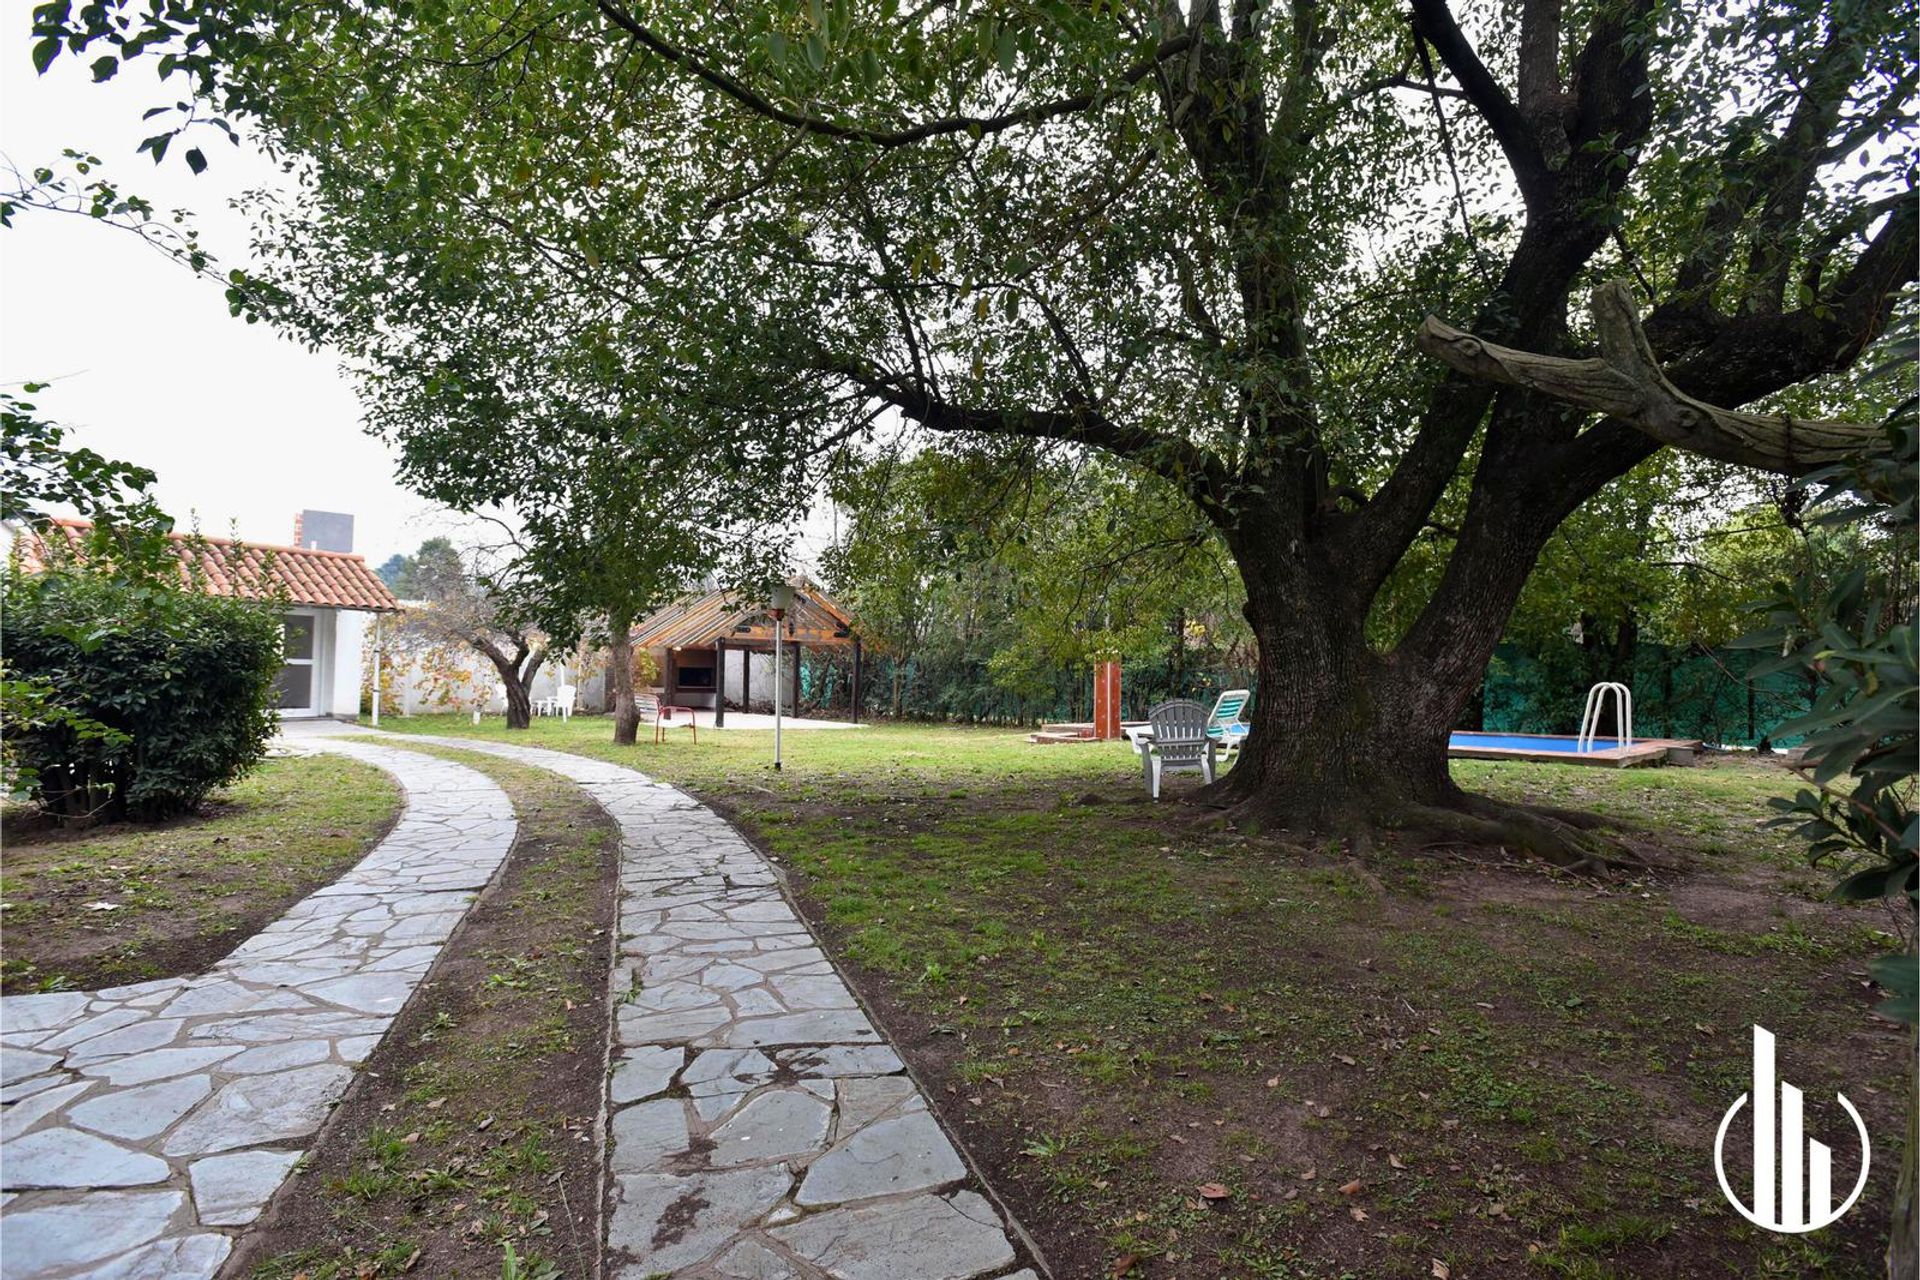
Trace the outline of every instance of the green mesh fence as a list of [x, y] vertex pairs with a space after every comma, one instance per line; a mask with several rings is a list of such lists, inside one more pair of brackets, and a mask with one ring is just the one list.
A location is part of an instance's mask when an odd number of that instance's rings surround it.
[[1750, 670], [1767, 656], [1750, 650], [1708, 650], [1643, 643], [1635, 647], [1628, 669], [1596, 662], [1590, 653], [1571, 643], [1542, 651], [1524, 651], [1515, 646], [1501, 646], [1489, 668], [1483, 691], [1483, 727], [1491, 731], [1534, 733], [1576, 733], [1588, 689], [1599, 680], [1620, 680], [1632, 690], [1636, 736], [1699, 739], [1711, 744], [1790, 746], [1799, 740], [1771, 737], [1774, 726], [1807, 710], [1811, 695], [1805, 676], [1782, 672], [1755, 679]]
[[[1628, 671], [1571, 642], [1540, 651], [1501, 645], [1489, 667], [1482, 692], [1480, 723], [1469, 715], [1461, 727], [1520, 733], [1575, 733], [1589, 686], [1600, 680], [1621, 680], [1633, 690], [1637, 736], [1700, 739], [1711, 744], [1792, 746], [1797, 739], [1770, 738], [1774, 726], [1807, 710], [1810, 694], [1805, 678], [1787, 672], [1754, 679], [1749, 672], [1765, 655], [1751, 651], [1703, 650], [1642, 643], [1635, 648]], [[870, 719], [894, 715], [897, 677], [899, 716], [907, 719], [1010, 725], [1091, 720], [1092, 668], [1064, 668], [1052, 674], [1051, 687], [1019, 696], [998, 686], [985, 663], [894, 662], [882, 657], [865, 662], [863, 706]], [[1142, 720], [1151, 704], [1183, 696], [1207, 703], [1225, 688], [1257, 689], [1252, 671], [1161, 660], [1135, 660], [1122, 664], [1122, 715]], [[807, 714], [844, 716], [850, 713], [851, 658], [843, 651], [808, 655], [802, 669], [802, 708]], [[1602, 732], [1615, 731], [1609, 718]]]

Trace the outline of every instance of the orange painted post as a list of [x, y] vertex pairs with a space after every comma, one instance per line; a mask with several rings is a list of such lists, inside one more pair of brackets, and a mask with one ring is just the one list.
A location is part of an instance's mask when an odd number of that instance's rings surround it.
[[1094, 712], [1094, 738], [1103, 741], [1121, 737], [1120, 695], [1121, 687], [1120, 665], [1118, 661], [1099, 661], [1095, 667]]

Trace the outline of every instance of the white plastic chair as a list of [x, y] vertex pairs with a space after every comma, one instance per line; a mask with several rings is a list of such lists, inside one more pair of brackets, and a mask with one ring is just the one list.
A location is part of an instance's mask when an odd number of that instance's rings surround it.
[[1192, 770], [1201, 772], [1209, 784], [1215, 779], [1216, 743], [1207, 733], [1208, 719], [1206, 708], [1191, 700], [1172, 700], [1155, 706], [1148, 711], [1152, 737], [1142, 753], [1143, 770], [1151, 798], [1157, 800], [1160, 794], [1162, 774], [1167, 771]]
[[535, 705], [535, 715], [558, 715], [568, 721], [577, 699], [577, 686], [570, 684], [560, 684], [552, 695], [539, 700]]

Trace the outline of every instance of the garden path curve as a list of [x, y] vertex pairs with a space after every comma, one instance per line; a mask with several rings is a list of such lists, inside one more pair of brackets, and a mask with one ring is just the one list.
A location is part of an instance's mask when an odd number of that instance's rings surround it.
[[306, 739], [310, 745], [343, 753], [394, 774], [405, 790], [405, 811], [389, 835], [337, 881], [312, 893], [205, 973], [97, 990], [0, 997], [0, 1213], [4, 1213], [3, 1280], [46, 1280], [82, 1276], [116, 1280], [198, 1280], [219, 1270], [238, 1230], [257, 1217], [438, 955], [475, 898], [501, 868], [517, 827], [506, 792], [474, 768], [358, 738]]
[[480, 751], [555, 772], [576, 782], [617, 822], [621, 832], [620, 952], [613, 979], [613, 1043], [608, 1095], [606, 1275], [615, 1280], [671, 1275], [676, 1280], [1038, 1280], [1020, 1261], [1010, 1236], [1023, 1234], [987, 1198], [917, 1087], [783, 894], [775, 869], [731, 825], [687, 795], [625, 767], [558, 751], [464, 738], [424, 738], [437, 745]]

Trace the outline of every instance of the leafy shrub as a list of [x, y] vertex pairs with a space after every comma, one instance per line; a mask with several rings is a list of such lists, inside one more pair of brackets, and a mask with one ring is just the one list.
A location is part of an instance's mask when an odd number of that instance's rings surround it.
[[0, 592], [0, 650], [5, 656], [8, 711], [5, 729], [10, 781], [57, 815], [158, 820], [191, 810], [212, 790], [240, 778], [261, 759], [275, 727], [275, 681], [281, 665], [281, 611], [270, 603], [205, 595], [164, 576], [107, 572], [67, 563], [33, 574], [11, 569]]

